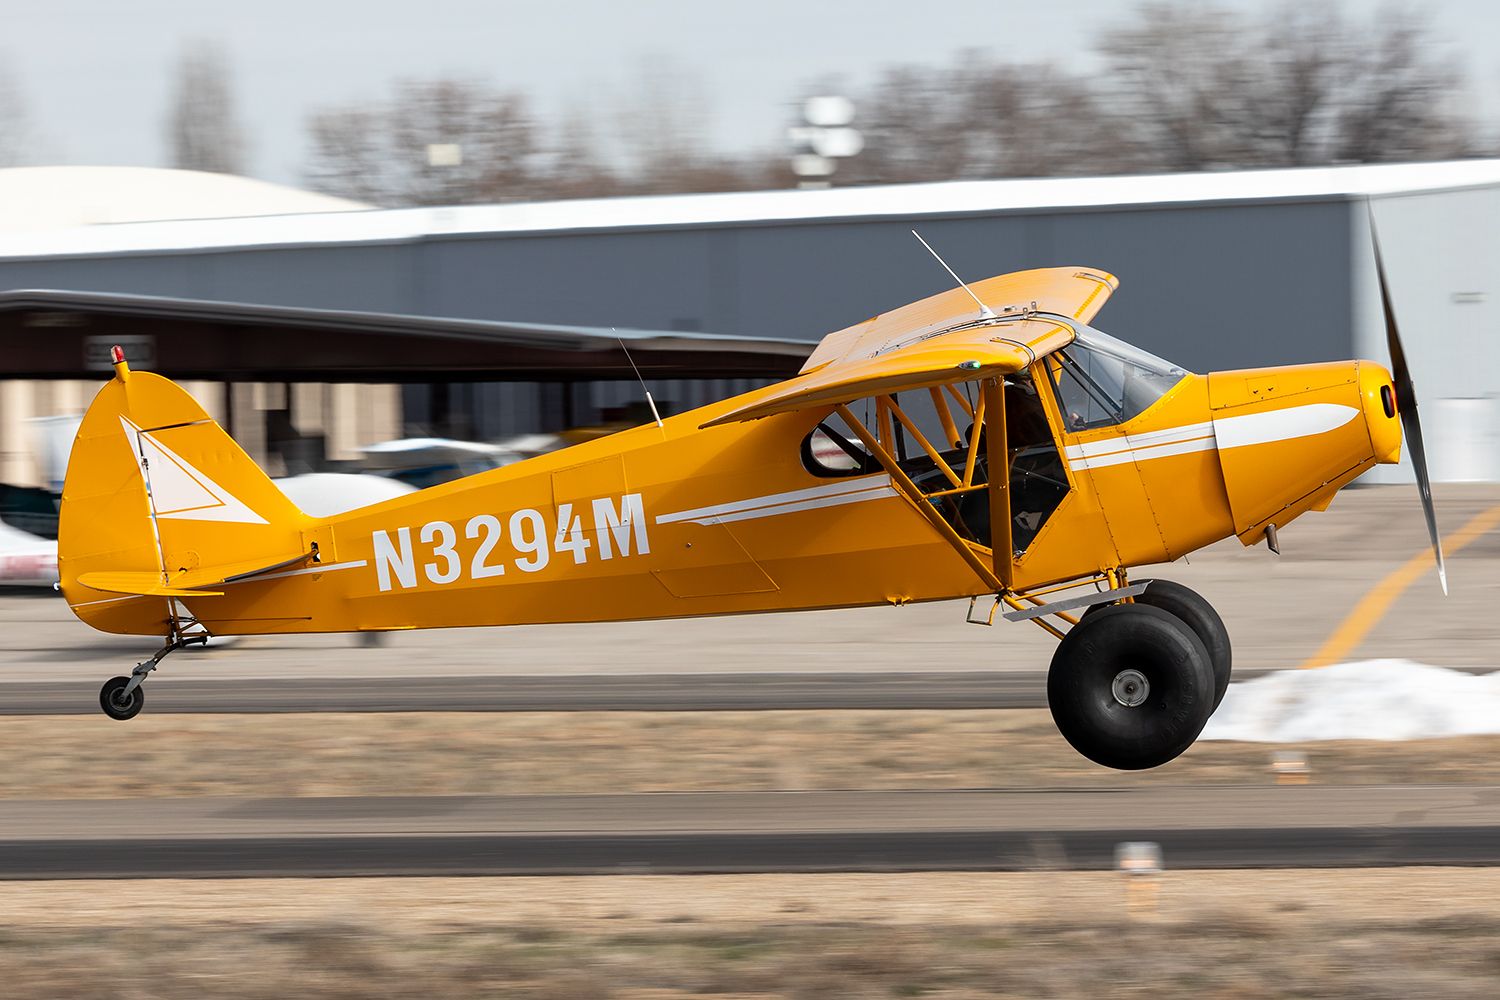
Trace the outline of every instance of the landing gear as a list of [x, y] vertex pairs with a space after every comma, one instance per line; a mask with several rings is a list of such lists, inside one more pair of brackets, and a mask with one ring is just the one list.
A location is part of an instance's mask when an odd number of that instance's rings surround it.
[[1099, 764], [1123, 771], [1157, 767], [1177, 757], [1193, 743], [1209, 719], [1215, 704], [1215, 674], [1209, 652], [1192, 627], [1170, 612], [1143, 603], [1108, 605], [1088, 614], [1062, 638], [1048, 674], [1048, 703], [1060, 733], [1080, 754]]
[[183, 636], [178, 634], [149, 659], [136, 665], [129, 677], [115, 677], [104, 683], [100, 693], [100, 705], [105, 714], [111, 718], [122, 721], [135, 717], [141, 710], [144, 704], [144, 693], [142, 686], [146, 678], [169, 653], [195, 645], [206, 645], [210, 636], [205, 632]]
[[[1214, 676], [1214, 691], [1213, 707], [1215, 711], [1223, 698], [1229, 684], [1232, 664], [1232, 653], [1229, 635], [1219, 615], [1206, 599], [1188, 587], [1170, 580], [1137, 580], [1132, 582], [1150, 584], [1145, 591], [1134, 598], [1135, 603], [1159, 608], [1170, 613], [1189, 626], [1202, 642], [1209, 656]], [[1086, 618], [1095, 614], [1109, 605], [1096, 605], [1085, 612]]]

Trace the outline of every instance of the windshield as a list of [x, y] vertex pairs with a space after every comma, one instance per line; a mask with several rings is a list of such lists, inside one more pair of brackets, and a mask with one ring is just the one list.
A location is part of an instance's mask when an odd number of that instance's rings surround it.
[[1074, 344], [1056, 354], [1058, 365], [1053, 371], [1059, 402], [1067, 429], [1072, 431], [1126, 422], [1147, 409], [1187, 374], [1184, 370], [1145, 351], [1090, 328], [1079, 326]]

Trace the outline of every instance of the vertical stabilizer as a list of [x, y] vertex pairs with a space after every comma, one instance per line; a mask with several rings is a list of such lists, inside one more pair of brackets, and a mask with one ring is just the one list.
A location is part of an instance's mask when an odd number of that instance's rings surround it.
[[191, 396], [168, 379], [146, 372], [131, 372], [123, 357], [116, 356], [116, 376], [102, 388], [82, 419], [68, 463], [59, 521], [59, 570], [64, 594], [76, 614], [93, 627], [112, 632], [166, 635], [171, 602], [159, 596], [93, 589], [79, 581], [87, 573], [90, 579], [160, 579], [160, 592], [208, 567], [270, 562], [302, 551], [306, 518]]

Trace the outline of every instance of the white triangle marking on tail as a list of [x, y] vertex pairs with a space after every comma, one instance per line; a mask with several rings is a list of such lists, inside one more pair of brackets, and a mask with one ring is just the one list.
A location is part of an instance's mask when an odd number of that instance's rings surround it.
[[121, 421], [137, 455], [143, 454], [149, 464], [151, 493], [157, 517], [161, 519], [199, 520], [232, 523], [265, 524], [269, 522], [151, 435], [121, 415]]

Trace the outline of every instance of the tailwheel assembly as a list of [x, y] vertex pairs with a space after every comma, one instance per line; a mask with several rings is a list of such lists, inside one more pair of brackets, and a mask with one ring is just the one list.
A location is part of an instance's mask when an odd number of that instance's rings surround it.
[[1103, 766], [1125, 770], [1147, 769], [1169, 762], [1190, 747], [1207, 722], [1215, 706], [1215, 670], [1208, 650], [1193, 628], [1170, 612], [1140, 602], [1095, 608], [1065, 635], [1055, 652], [1048, 675], [1048, 703], [1061, 735], [1082, 755]]
[[114, 720], [125, 721], [138, 715], [144, 704], [144, 692], [142, 686], [149, 675], [168, 654], [184, 648], [206, 645], [211, 635], [199, 626], [192, 632], [182, 630], [178, 619], [172, 621], [172, 632], [164, 646], [148, 659], [136, 665], [128, 677], [118, 676], [106, 681], [100, 691], [100, 705], [105, 714]]

